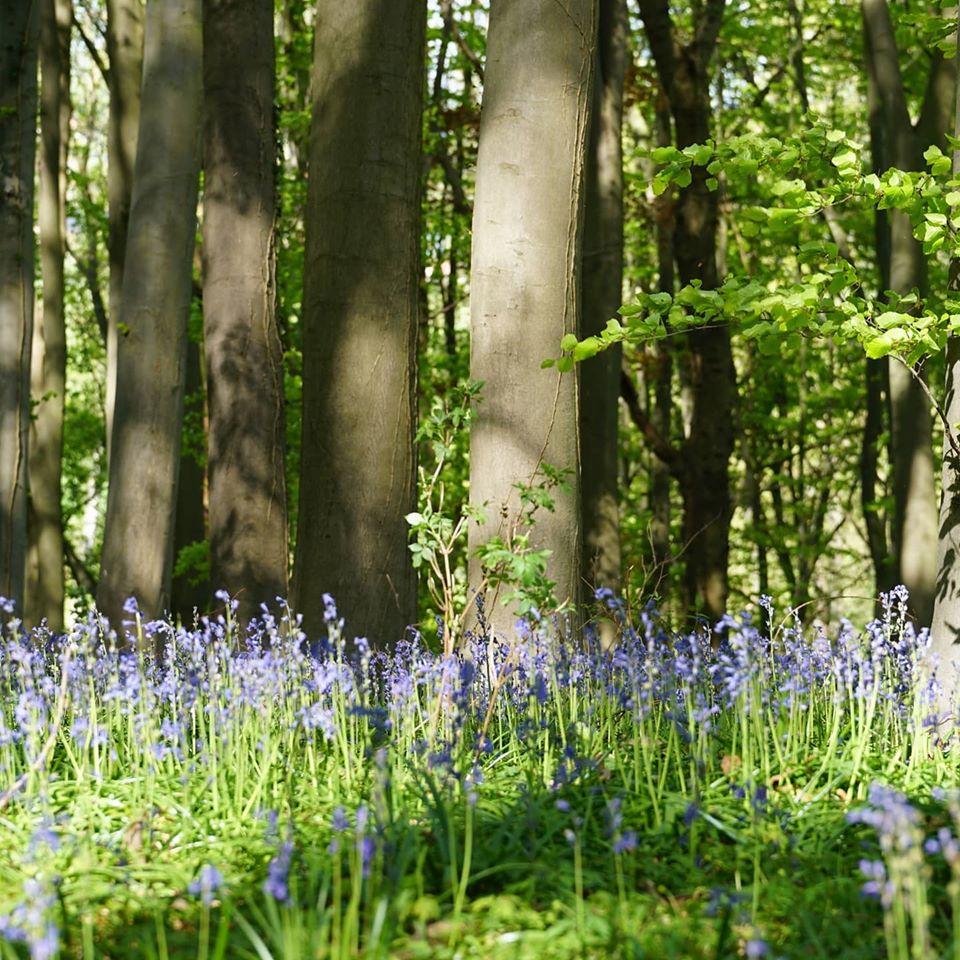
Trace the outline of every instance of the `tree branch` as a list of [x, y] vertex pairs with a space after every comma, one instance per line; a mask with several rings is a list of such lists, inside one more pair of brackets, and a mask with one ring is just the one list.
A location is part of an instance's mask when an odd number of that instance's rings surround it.
[[726, 5], [726, 0], [707, 0], [705, 10], [696, 27], [695, 40], [701, 59], [701, 64], [707, 64], [712, 56], [722, 23]]
[[95, 318], [104, 343], [106, 345], [108, 324], [106, 307], [101, 293], [95, 256], [95, 251], [91, 249], [91, 259], [85, 259], [79, 256], [67, 239], [65, 245], [67, 251], [77, 264], [85, 279], [91, 298]]
[[680, 454], [658, 430], [640, 404], [636, 388], [632, 379], [626, 371], [621, 369], [620, 380], [620, 394], [626, 405], [632, 421], [640, 431], [651, 450], [669, 469], [672, 475], [678, 476], [680, 469]]
[[97, 584], [96, 579], [88, 569], [77, 553], [74, 547], [68, 538], [64, 535], [63, 542], [65, 559], [72, 575], [78, 586], [92, 597], [95, 597]]
[[99, 50], [93, 41], [88, 35], [74, 12], [72, 22], [89, 54], [97, 67], [108, 87], [110, 86], [110, 70], [108, 66], [104, 61]]
[[676, 71], [676, 53], [673, 23], [670, 15], [668, 0], [637, 0], [640, 13], [661, 84], [668, 95], [671, 90]]
[[449, 25], [450, 35], [461, 51], [473, 67], [481, 84], [484, 80], [484, 67], [478, 56], [471, 48], [457, 26], [452, 11], [452, 0], [441, 0], [441, 13], [444, 19], [445, 26]]

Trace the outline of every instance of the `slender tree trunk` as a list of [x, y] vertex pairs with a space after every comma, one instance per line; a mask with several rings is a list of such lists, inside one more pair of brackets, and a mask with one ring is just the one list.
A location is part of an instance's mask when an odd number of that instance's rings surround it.
[[[580, 474], [577, 375], [540, 370], [541, 359], [556, 355], [561, 338], [580, 329], [578, 318], [585, 160], [597, 13], [596, 0], [571, 0], [563, 5], [543, 0], [494, 0], [491, 8], [473, 227], [471, 377], [485, 384], [471, 435], [470, 494], [472, 505], [485, 511], [486, 522], [470, 526], [470, 553], [496, 535], [508, 538], [521, 509], [515, 484], [538, 482], [541, 462], [570, 471], [568, 489], [557, 494], [554, 511], [538, 510], [530, 542], [536, 549], [549, 549], [548, 575], [556, 585], [556, 601], [577, 603], [581, 564]], [[514, 616], [494, 595], [486, 609], [496, 632], [512, 634]], [[479, 564], [473, 560], [469, 579], [474, 590], [482, 583]]]
[[[654, 574], [648, 585], [652, 596], [662, 597], [662, 586], [667, 578], [671, 552], [670, 536], [671, 494], [672, 479], [670, 466], [654, 454], [652, 458], [650, 488], [651, 526], [651, 543], [654, 565]], [[675, 291], [674, 248], [674, 199], [672, 190], [666, 192], [655, 200], [655, 210], [658, 275], [658, 290], [673, 295]], [[663, 341], [654, 346], [656, 365], [654, 377], [654, 406], [651, 418], [660, 436], [669, 441], [671, 434], [673, 407], [672, 387], [673, 379], [673, 358], [669, 342]], [[658, 147], [672, 144], [672, 127], [669, 103], [661, 88], [657, 97], [656, 126]]]
[[69, 123], [69, 50], [72, 16], [71, 0], [43, 0], [40, 6], [40, 149], [38, 207], [41, 270], [43, 281], [42, 310], [37, 313], [32, 350], [31, 390], [35, 405], [29, 456], [30, 506], [28, 521], [29, 544], [27, 573], [26, 612], [28, 622], [39, 623], [44, 618], [52, 630], [63, 629], [64, 559], [61, 501], [61, 473], [66, 362], [66, 343], [64, 317], [64, 286], [66, 151]]
[[[891, 461], [893, 477], [894, 511], [892, 541], [899, 578], [910, 591], [912, 611], [921, 624], [930, 623], [934, 598], [937, 521], [930, 407], [920, 381], [922, 371], [912, 371], [899, 361], [891, 358], [888, 370], [891, 418]], [[869, 82], [874, 86], [883, 132], [884, 160], [903, 170], [919, 170], [921, 163], [920, 143], [909, 114], [900, 72], [898, 51], [886, 0], [861, 0]], [[918, 290], [922, 298], [927, 292], [926, 258], [919, 242], [915, 239], [908, 215], [901, 211], [889, 211], [889, 290], [902, 296]]]
[[418, 319], [420, 141], [426, 6], [419, 0], [319, 0], [316, 19], [303, 322], [303, 423], [295, 591], [307, 631], [323, 627], [323, 592], [333, 593], [352, 631], [382, 645], [396, 643], [416, 617], [416, 582], [407, 547], [406, 514], [415, 509], [416, 344]]
[[[596, 71], [586, 173], [584, 242], [582, 260], [582, 337], [599, 334], [622, 305], [623, 259], [623, 203], [622, 136], [623, 89], [627, 55], [627, 14], [625, 0], [600, 0]], [[617, 462], [618, 438], [618, 407], [621, 355], [619, 346], [605, 351], [580, 367], [580, 410], [581, 488], [583, 519], [583, 548], [582, 577], [589, 588], [606, 587], [619, 591], [621, 570]]]
[[[881, 503], [886, 491], [879, 469], [882, 436], [886, 433], [888, 437], [886, 449], [892, 460], [892, 452], [889, 441], [890, 403], [889, 365], [886, 360], [864, 359], [866, 413], [860, 459], [860, 493], [868, 544], [875, 575], [875, 585], [878, 593], [887, 592], [899, 583], [898, 556], [892, 548], [891, 519]], [[888, 149], [883, 108], [875, 76], [868, 58], [867, 81], [867, 96], [872, 170], [879, 176], [888, 168]], [[884, 292], [890, 288], [890, 228], [887, 210], [875, 210], [874, 218], [875, 256], [880, 290]], [[865, 47], [869, 44], [865, 31]]]
[[107, 374], [105, 412], [107, 455], [110, 456], [117, 378], [118, 332], [129, 221], [140, 114], [144, 32], [144, 0], [106, 0], [107, 24], [106, 39], [109, 67], [108, 174], [108, 224], [109, 286], [107, 322]]
[[[261, 603], [288, 596], [287, 504], [284, 469], [284, 371], [275, 307], [274, 221], [275, 217], [274, 57], [272, 0], [205, 0], [204, 48], [205, 140], [203, 296], [209, 413], [209, 507], [212, 584], [237, 596], [241, 618], [256, 616]], [[237, 62], [245, 65], [238, 83]]]
[[98, 599], [101, 611], [119, 625], [125, 598], [134, 595], [147, 615], [159, 615], [169, 604], [174, 525], [182, 423], [188, 311], [190, 303], [199, 171], [202, 79], [202, 21], [200, 0], [149, 0], [145, 33], [144, 77], [133, 194], [128, 231], [119, 331], [116, 410], [114, 418], [107, 512]]
[[0, 225], [0, 595], [23, 607], [27, 543], [27, 476], [30, 406], [30, 367], [33, 323], [34, 276], [33, 206], [37, 97], [37, 60], [39, 5], [33, 0], [9, 0], [0, 15]]
[[[736, 397], [736, 375], [728, 326], [723, 325], [698, 328], [686, 337], [689, 360], [687, 366], [692, 402], [688, 434], [681, 449], [678, 476], [684, 504], [685, 593], [690, 609], [715, 620], [725, 613], [728, 591], [729, 524], [733, 515], [728, 464], [734, 448], [734, 408]], [[708, 0], [696, 15], [691, 41], [680, 44], [666, 0], [641, 0], [640, 8], [661, 84], [669, 99], [678, 148], [708, 141], [710, 134], [709, 67], [725, 8], [725, 0]], [[717, 287], [718, 204], [716, 191], [708, 189], [706, 167], [693, 167], [691, 184], [679, 192], [676, 210], [674, 248], [680, 284], [699, 282], [704, 290]]]
[[[204, 501], [204, 465], [196, 459], [195, 452], [183, 446], [180, 455], [173, 552], [174, 565], [185, 547], [206, 539], [207, 535]], [[170, 610], [186, 624], [192, 623], [195, 612], [207, 609], [211, 599], [211, 582], [204, 578], [198, 578], [195, 570], [188, 575], [172, 575]], [[201, 346], [188, 336], [184, 393], [187, 398], [201, 389]]]
[[[944, 439], [942, 467], [942, 491], [939, 514], [936, 588], [931, 630], [932, 650], [938, 661], [938, 672], [941, 685], [937, 706], [942, 713], [956, 715], [960, 657], [960, 440], [956, 426], [960, 421], [960, 338], [953, 337], [948, 341], [946, 361], [946, 386], [943, 404], [946, 420], [950, 427]], [[960, 258], [954, 257], [950, 264], [949, 287], [954, 296], [960, 289]], [[954, 137], [960, 137], [960, 78], [955, 89]], [[960, 148], [953, 151], [953, 174], [960, 177]], [[960, 56], [960, 7], [957, 11], [958, 32], [957, 41]]]
[[866, 360], [865, 372], [866, 413], [860, 459], [860, 491], [869, 551], [874, 568], [877, 592], [887, 592], [897, 585], [899, 579], [896, 569], [896, 557], [891, 549], [887, 520], [880, 504], [881, 497], [877, 489], [879, 481], [879, 455], [881, 438], [889, 418], [888, 400], [889, 396], [888, 365], [882, 361]]

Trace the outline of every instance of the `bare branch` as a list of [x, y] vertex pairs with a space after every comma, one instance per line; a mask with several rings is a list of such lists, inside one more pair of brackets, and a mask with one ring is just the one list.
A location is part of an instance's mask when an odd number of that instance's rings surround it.
[[621, 370], [620, 383], [620, 394], [626, 405], [632, 421], [640, 431], [651, 450], [669, 469], [672, 475], [678, 476], [680, 469], [680, 454], [659, 431], [642, 407], [633, 380], [625, 370]]

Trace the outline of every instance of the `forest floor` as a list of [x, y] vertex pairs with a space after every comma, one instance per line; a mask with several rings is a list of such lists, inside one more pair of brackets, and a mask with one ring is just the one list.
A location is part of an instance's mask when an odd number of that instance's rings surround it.
[[445, 657], [410, 638], [386, 656], [342, 639], [344, 628], [331, 609], [328, 638], [311, 646], [285, 616], [240, 643], [228, 618], [188, 631], [133, 618], [130, 629], [141, 650], [163, 641], [160, 659], [104, 639], [93, 619], [62, 638], [11, 636], [0, 653], [0, 773], [11, 786], [0, 798], [0, 955], [45, 958], [406, 958], [726, 957], [935, 958], [960, 952], [960, 880], [958, 745], [929, 722], [931, 687], [925, 640], [903, 624], [894, 599], [883, 619], [858, 632], [846, 626], [830, 637], [790, 627], [769, 634], [748, 617], [729, 621], [715, 637], [670, 635], [651, 611], [612, 610], [622, 621], [621, 642], [613, 652], [559, 642], [547, 627], [526, 631], [510, 644], [471, 643]]

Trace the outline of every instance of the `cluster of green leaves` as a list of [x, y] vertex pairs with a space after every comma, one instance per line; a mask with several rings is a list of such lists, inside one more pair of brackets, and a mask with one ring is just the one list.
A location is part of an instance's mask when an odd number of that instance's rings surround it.
[[[731, 275], [716, 290], [703, 290], [696, 281], [674, 294], [641, 292], [620, 310], [620, 318], [611, 318], [602, 335], [580, 339], [569, 335], [562, 340], [559, 368], [565, 370], [615, 343], [651, 341], [703, 325], [736, 324], [743, 339], [757, 341], [761, 352], [777, 353], [768, 337], [785, 336], [790, 347], [803, 335], [858, 342], [870, 359], [896, 355], [909, 365], [943, 350], [947, 339], [960, 331], [960, 298], [948, 296], [921, 301], [917, 292], [899, 297], [887, 290], [871, 297], [856, 264], [840, 254], [837, 244], [822, 238], [801, 243], [796, 251], [800, 275], [756, 279], [746, 276]], [[925, 152], [929, 170], [913, 172], [892, 169], [881, 175], [863, 173], [860, 153], [843, 132], [819, 123], [788, 140], [743, 134], [720, 145], [710, 143], [686, 148], [664, 147], [650, 152], [660, 166], [652, 185], [654, 192], [690, 185], [693, 166], [704, 166], [710, 175], [709, 187], [716, 190], [721, 175], [734, 191], [737, 183], [749, 178], [766, 179], [773, 204], [744, 206], [739, 212], [741, 233], [748, 238], [764, 232], [779, 239], [806, 222], [847, 205], [898, 211], [909, 218], [915, 236], [927, 252], [960, 256], [960, 179], [952, 174], [952, 161], [934, 146]]]

